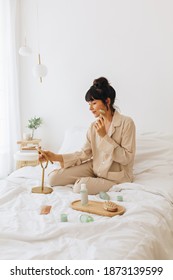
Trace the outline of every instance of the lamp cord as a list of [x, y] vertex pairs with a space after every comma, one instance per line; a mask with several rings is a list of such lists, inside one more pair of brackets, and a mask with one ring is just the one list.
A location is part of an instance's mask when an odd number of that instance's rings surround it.
[[36, 8], [37, 22], [37, 31], [38, 45], [38, 54], [40, 54], [40, 49], [39, 36], [39, 19], [38, 6], [38, 0], [37, 0], [36, 4]]

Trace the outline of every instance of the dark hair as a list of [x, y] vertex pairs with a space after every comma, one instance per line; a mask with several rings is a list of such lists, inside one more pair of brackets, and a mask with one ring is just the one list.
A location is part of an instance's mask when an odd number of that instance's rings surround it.
[[113, 113], [115, 110], [113, 106], [116, 96], [116, 92], [112, 86], [110, 84], [106, 78], [102, 77], [99, 78], [94, 80], [93, 83], [93, 84], [87, 92], [85, 96], [85, 99], [87, 102], [95, 100], [101, 100], [107, 108], [108, 110], [108, 106], [105, 99], [110, 98], [110, 108]]

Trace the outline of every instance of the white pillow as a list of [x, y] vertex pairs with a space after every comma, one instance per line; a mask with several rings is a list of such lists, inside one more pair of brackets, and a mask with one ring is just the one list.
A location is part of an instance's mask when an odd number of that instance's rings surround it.
[[69, 153], [77, 151], [79, 151], [85, 143], [86, 139], [86, 135], [87, 131], [88, 128], [84, 127], [73, 127], [66, 130], [63, 142], [58, 152], [59, 153]]

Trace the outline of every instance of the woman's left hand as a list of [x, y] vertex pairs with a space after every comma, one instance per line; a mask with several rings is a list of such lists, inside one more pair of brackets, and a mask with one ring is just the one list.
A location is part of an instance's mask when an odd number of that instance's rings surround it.
[[94, 125], [97, 132], [100, 137], [104, 137], [106, 134], [106, 130], [103, 117], [99, 117], [97, 121], [95, 123], [95, 125]]

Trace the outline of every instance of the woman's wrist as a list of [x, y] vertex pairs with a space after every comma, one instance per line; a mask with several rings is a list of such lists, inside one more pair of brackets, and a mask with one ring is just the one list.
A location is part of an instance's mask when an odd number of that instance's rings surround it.
[[54, 161], [59, 161], [57, 162], [63, 163], [63, 159], [62, 155], [58, 154], [55, 154], [55, 157]]

